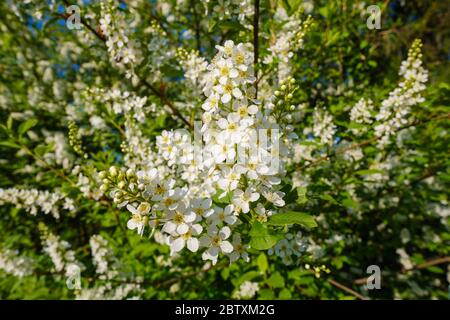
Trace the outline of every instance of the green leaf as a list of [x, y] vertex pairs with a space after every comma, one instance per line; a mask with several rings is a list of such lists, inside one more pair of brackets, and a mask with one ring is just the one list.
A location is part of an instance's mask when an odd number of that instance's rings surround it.
[[435, 266], [431, 266], [427, 268], [427, 270], [433, 273], [439, 274], [443, 274], [445, 272], [440, 268]]
[[359, 170], [355, 172], [356, 174], [361, 175], [366, 175], [377, 174], [381, 174], [385, 173], [385, 171], [377, 169], [366, 169], [364, 170]]
[[304, 187], [297, 187], [296, 192], [297, 190], [297, 198], [296, 203], [301, 205], [302, 204], [306, 203], [308, 199], [307, 200], [306, 192], [307, 194], [307, 189]]
[[1, 124], [0, 123], [0, 127], [4, 133], [8, 134], [9, 130], [5, 125]]
[[265, 300], [270, 300], [274, 299], [274, 292], [270, 289], [262, 289], [258, 291], [258, 299]]
[[33, 119], [29, 119], [19, 125], [18, 131], [19, 135], [22, 135], [37, 124], [38, 123], [37, 119], [31, 118]]
[[323, 200], [329, 201], [330, 202], [336, 205], [340, 205], [340, 203], [334, 199], [331, 195], [325, 194], [326, 195], [322, 195], [319, 197]]
[[283, 288], [285, 284], [284, 278], [282, 277], [280, 273], [276, 272], [266, 281], [268, 285], [269, 285], [274, 288]]
[[265, 273], [268, 268], [268, 263], [266, 255], [263, 253], [262, 253], [258, 256], [257, 260], [257, 264], [261, 272]]
[[249, 271], [238, 278], [232, 280], [233, 285], [236, 287], [240, 286], [243, 282], [252, 280], [253, 279], [261, 275], [260, 274], [258, 271]]
[[7, 127], [10, 131], [12, 128], [13, 120], [12, 115], [9, 115], [8, 119], [7, 120]]
[[306, 227], [311, 228], [317, 227], [317, 223], [315, 221], [313, 217], [305, 213], [298, 212], [292, 211], [288, 211], [290, 212], [285, 212], [276, 214], [272, 216], [268, 222], [271, 225], [283, 225], [298, 224]]
[[292, 296], [290, 292], [287, 288], [283, 288], [279, 294], [279, 299], [287, 300], [292, 298]]
[[43, 144], [40, 144], [34, 148], [34, 152], [39, 156], [42, 156], [49, 151], [50, 151], [51, 147], [50, 149], [51, 146]]
[[282, 238], [281, 235], [277, 235], [271, 234], [267, 227], [257, 220], [253, 225], [251, 231], [250, 229], [250, 233], [251, 239], [249, 243], [251, 247], [257, 250], [266, 250], [272, 247]]
[[21, 147], [21, 146], [11, 141], [2, 141], [1, 140], [0, 145], [3, 146], [11, 148], [15, 148], [20, 149]]

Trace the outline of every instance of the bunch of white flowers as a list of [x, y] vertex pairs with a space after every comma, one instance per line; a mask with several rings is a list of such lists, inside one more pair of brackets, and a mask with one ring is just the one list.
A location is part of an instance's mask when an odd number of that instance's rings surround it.
[[312, 130], [315, 137], [319, 138], [321, 143], [330, 145], [333, 143], [333, 139], [336, 132], [336, 127], [333, 121], [333, 117], [326, 109], [316, 108], [313, 115], [313, 126]]
[[101, 181], [98, 176], [98, 172], [92, 172], [89, 177], [80, 172], [83, 169], [79, 166], [75, 166], [72, 170], [72, 175], [78, 175], [78, 179], [76, 185], [82, 194], [85, 198], [90, 199], [99, 200], [104, 194], [98, 189], [98, 185]]
[[93, 263], [96, 268], [96, 274], [104, 275], [106, 279], [110, 279], [117, 275], [117, 272], [114, 266], [117, 262], [111, 250], [109, 249], [107, 240], [106, 240], [100, 235], [92, 235], [89, 242], [91, 249]]
[[235, 292], [233, 298], [240, 299], [245, 298], [250, 299], [248, 298], [253, 298], [259, 290], [259, 284], [255, 282], [248, 281], [244, 281], [239, 287], [239, 290]]
[[149, 74], [146, 76], [150, 78], [151, 81], [161, 81], [159, 80], [165, 76], [161, 71], [161, 68], [166, 64], [176, 55], [176, 51], [171, 47], [169, 42], [167, 33], [164, 31], [156, 21], [152, 21], [151, 26], [145, 29], [145, 33], [147, 33], [150, 38], [149, 42], [147, 46], [148, 51], [146, 53], [146, 61], [149, 68]]
[[92, 288], [83, 288], [76, 292], [76, 300], [122, 300], [128, 298], [134, 300], [138, 299], [142, 291], [139, 284], [130, 283], [126, 283], [115, 285], [109, 281], [108, 283]]
[[127, 72], [127, 76], [134, 76], [134, 66], [138, 64], [142, 61], [142, 55], [137, 43], [131, 40], [128, 33], [128, 24], [125, 18], [125, 14], [117, 9], [118, 5], [117, 0], [108, 0], [100, 2], [101, 9], [100, 28], [103, 34], [106, 38], [106, 44], [112, 63], [122, 68]]
[[45, 224], [41, 223], [40, 222], [39, 227], [41, 233], [41, 237], [43, 249], [43, 251], [49, 255], [52, 261], [54, 266], [54, 270], [58, 273], [62, 273], [68, 278], [79, 276], [81, 271], [85, 269], [84, 265], [76, 259], [75, 252], [71, 249], [71, 245], [67, 241], [61, 240], [59, 236], [52, 233]]
[[[251, 0], [217, 0], [215, 4], [212, 9], [213, 13], [217, 15], [220, 20], [228, 18], [232, 18], [237, 17], [237, 19], [244, 27], [249, 28], [253, 26], [246, 20], [254, 15], [254, 6]], [[209, 8], [209, 4], [210, 0], [203, 0], [205, 8], [205, 14], [210, 16]]]
[[[371, 99], [367, 99], [361, 98], [353, 107], [350, 112], [350, 120], [358, 124], [365, 125], [370, 125], [373, 121], [372, 113], [374, 108], [373, 103]], [[352, 128], [352, 133], [357, 134], [367, 132], [367, 126], [363, 126], [356, 128]]]
[[51, 213], [54, 218], [59, 219], [60, 215], [60, 210], [63, 209], [69, 211], [75, 211], [74, 200], [70, 198], [58, 191], [53, 192], [37, 190], [38, 189], [22, 189], [12, 188], [6, 189], [0, 188], [0, 205], [9, 204], [13, 204], [19, 209], [23, 208], [32, 215], [36, 215], [40, 211], [46, 214]]
[[105, 106], [109, 112], [119, 115], [125, 115], [133, 118], [142, 123], [146, 118], [145, 113], [147, 112], [154, 111], [154, 105], [148, 106], [147, 103], [147, 97], [140, 97], [128, 91], [122, 91], [118, 89], [111, 89], [107, 90], [95, 87], [84, 91], [81, 97], [84, 104], [84, 110], [90, 115], [94, 115], [97, 110], [97, 104], [101, 104]]
[[425, 84], [428, 79], [428, 71], [422, 67], [422, 55], [421, 51], [422, 43], [420, 40], [415, 40], [409, 51], [407, 60], [402, 62], [399, 74], [402, 78], [397, 87], [390, 93], [388, 98], [383, 101], [380, 111], [376, 116], [376, 120], [382, 123], [375, 125], [375, 135], [380, 138], [378, 143], [379, 147], [383, 148], [389, 143], [389, 139], [396, 131], [410, 122], [410, 117], [411, 107], [424, 101], [424, 97], [420, 93], [426, 88]]
[[92, 235], [89, 242], [91, 249], [93, 263], [96, 268], [96, 272], [99, 276], [99, 279], [104, 280], [103, 284], [99, 286], [91, 288], [80, 288], [76, 293], [76, 300], [119, 300], [127, 298], [131, 295], [133, 299], [138, 299], [142, 291], [140, 283], [143, 279], [139, 278], [134, 278], [134, 282], [130, 283], [130, 281], [125, 274], [120, 274], [120, 265], [112, 250], [109, 248], [108, 241], [100, 235]]
[[202, 88], [206, 85], [207, 77], [206, 79], [207, 71], [207, 66], [208, 64], [205, 58], [200, 56], [198, 51], [191, 51], [189, 52], [184, 49], [179, 48], [176, 55], [184, 71], [185, 78], [189, 81], [190, 87], [192, 86], [198, 90], [195, 91], [201, 92]]
[[278, 80], [284, 79], [291, 74], [292, 67], [290, 61], [293, 57], [296, 51], [297, 51], [303, 47], [303, 39], [312, 22], [311, 16], [308, 16], [306, 20], [302, 21], [297, 14], [290, 16], [289, 17], [284, 9], [279, 8], [274, 18], [282, 23], [281, 29], [276, 35], [269, 48], [270, 55], [265, 56], [264, 63], [269, 64], [274, 61], [278, 61]]
[[33, 262], [29, 257], [19, 256], [19, 252], [7, 249], [7, 250], [0, 251], [0, 269], [9, 274], [19, 277], [23, 277], [32, 274], [33, 270]]
[[[44, 154], [43, 158], [47, 164], [55, 164], [61, 166], [65, 169], [71, 168], [74, 160], [63, 132], [49, 132], [43, 129], [43, 133], [46, 137], [45, 140], [46, 144], [53, 146], [51, 151]], [[39, 165], [39, 161], [37, 164]]]
[[[185, 248], [193, 252], [203, 248], [203, 259], [216, 263], [221, 252], [234, 261], [240, 258], [247, 260], [246, 245], [242, 244], [238, 229], [242, 222], [258, 218], [267, 206], [282, 207], [285, 203], [279, 186], [285, 171], [282, 159], [290, 153], [286, 145], [294, 136], [290, 126], [277, 123], [287, 111], [285, 100], [291, 98], [295, 83], [294, 79], [284, 82], [271, 101], [263, 108], [254, 98], [253, 54], [250, 45], [236, 44], [227, 40], [223, 46], [217, 46], [218, 52], [208, 67], [209, 72], [204, 90], [207, 98], [202, 107], [204, 111], [202, 126], [196, 126], [196, 138], [193, 145], [188, 131], [164, 131], [157, 138], [158, 155], [165, 161], [145, 170], [137, 171], [111, 167], [109, 171], [101, 173], [103, 181], [102, 190], [109, 193], [119, 207], [126, 207], [133, 214], [127, 225], [142, 235], [146, 226], [153, 228], [160, 227], [166, 243], [171, 247], [171, 253], [175, 254]], [[261, 132], [267, 134], [258, 137]]]
[[301, 232], [297, 232], [295, 235], [291, 233], [287, 233], [284, 238], [279, 241], [274, 247], [268, 250], [268, 255], [275, 255], [282, 259], [282, 262], [286, 265], [291, 265], [297, 261], [293, 260], [303, 255], [308, 248], [308, 243], [307, 239], [303, 237]]

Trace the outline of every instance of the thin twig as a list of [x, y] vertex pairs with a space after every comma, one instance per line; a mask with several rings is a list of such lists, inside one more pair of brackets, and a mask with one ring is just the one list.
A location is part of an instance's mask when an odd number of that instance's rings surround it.
[[369, 298], [362, 295], [350, 288], [349, 288], [342, 284], [334, 280], [330, 279], [327, 280], [327, 281], [334, 286], [352, 295], [361, 300], [369, 300]]
[[[401, 270], [401, 273], [405, 273], [410, 272], [415, 270], [426, 269], [432, 266], [448, 263], [450, 263], [450, 256], [445, 257], [437, 258], [424, 262], [424, 263], [413, 266], [411, 268], [405, 269], [405, 268]], [[355, 280], [354, 279], [354, 284], [362, 285], [363, 284], [367, 283], [368, 276], [363, 278], [359, 278]]]
[[[192, 128], [192, 126], [188, 120], [184, 118], [184, 117], [179, 111], [173, 104], [173, 103], [168, 100], [163, 92], [158, 90], [145, 79], [141, 75], [136, 75], [141, 83], [142, 84], [151, 90], [153, 94], [159, 98], [163, 104], [167, 105], [174, 115], [177, 117], [185, 124], [190, 128]], [[106, 45], [106, 40], [103, 34], [102, 34], [87, 23], [85, 19], [81, 18], [80, 22], [100, 40]], [[69, 18], [67, 14], [60, 14], [59, 16], [63, 17], [65, 19]], [[70, 5], [67, 0], [63, 0], [66, 5]], [[161, 86], [164, 87], [166, 86]]]

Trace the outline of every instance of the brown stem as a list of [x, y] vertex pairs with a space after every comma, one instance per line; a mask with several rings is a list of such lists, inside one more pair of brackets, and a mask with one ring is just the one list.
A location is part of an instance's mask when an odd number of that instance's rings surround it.
[[342, 284], [334, 280], [330, 279], [327, 280], [327, 281], [334, 286], [352, 295], [361, 300], [369, 300], [369, 298], [362, 295], [350, 288], [349, 288]]
[[[414, 270], [426, 269], [432, 266], [448, 263], [450, 263], [450, 256], [446, 256], [448, 257], [443, 257], [430, 260], [425, 262], [421, 264], [416, 265], [411, 268], [407, 269], [403, 269], [402, 268], [401, 273], [405, 273], [410, 272]], [[364, 278], [359, 278], [354, 280], [353, 283], [358, 285], [362, 285], [367, 283], [367, 281], [368, 277], [362, 277]]]

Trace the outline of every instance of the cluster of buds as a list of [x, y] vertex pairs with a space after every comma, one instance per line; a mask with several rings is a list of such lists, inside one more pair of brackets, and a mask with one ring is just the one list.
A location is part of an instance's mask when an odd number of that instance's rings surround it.
[[68, 125], [69, 131], [69, 135], [68, 133], [69, 139], [69, 143], [70, 145], [76, 153], [86, 159], [88, 157], [82, 144], [81, 137], [80, 139], [79, 129], [75, 123], [76, 122], [70, 121]]
[[326, 272], [324, 273], [328, 274], [332, 271], [329, 268], [324, 265], [312, 267], [308, 264], [304, 264], [306, 265], [304, 266], [306, 270], [311, 270], [314, 274], [316, 278], [320, 278], [321, 274], [321, 272]]
[[311, 16], [308, 16], [306, 20], [300, 25], [298, 29], [295, 33], [294, 36], [291, 41], [291, 46], [296, 50], [297, 50], [303, 47], [305, 34], [309, 29], [311, 26], [313, 21]]
[[183, 60], [187, 60], [190, 54], [187, 50], [181, 47], [180, 46], [177, 50], [175, 55], [178, 59]]
[[287, 113], [295, 111], [296, 107], [292, 102], [295, 92], [298, 88], [296, 81], [293, 77], [290, 76], [280, 81], [280, 87], [274, 92], [273, 101], [272, 100], [273, 105], [273, 109], [272, 113], [278, 120], [282, 117]]
[[139, 194], [137, 186], [137, 177], [135, 172], [131, 169], [125, 170], [124, 168], [120, 169], [114, 166], [111, 166], [108, 171], [100, 171], [99, 176], [102, 180], [102, 184], [100, 190], [105, 193], [110, 192], [114, 202], [120, 207], [124, 206], [129, 202], [137, 199]]
[[150, 26], [148, 29], [151, 33], [156, 34], [158, 34], [162, 36], [167, 36], [167, 32], [163, 29], [157, 21], [153, 20], [150, 22]]

